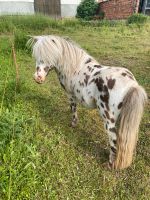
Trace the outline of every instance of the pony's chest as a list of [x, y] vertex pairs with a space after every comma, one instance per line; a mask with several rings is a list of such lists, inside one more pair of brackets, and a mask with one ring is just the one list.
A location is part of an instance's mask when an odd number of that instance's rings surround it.
[[66, 77], [67, 76], [63, 74], [59, 74], [58, 76], [60, 84], [65, 91], [68, 92], [68, 87], [66, 83], [67, 82]]

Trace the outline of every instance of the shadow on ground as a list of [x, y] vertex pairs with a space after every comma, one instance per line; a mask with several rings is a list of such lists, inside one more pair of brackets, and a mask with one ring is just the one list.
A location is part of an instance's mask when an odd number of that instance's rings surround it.
[[61, 94], [59, 97], [60, 99], [58, 100], [58, 94], [49, 95], [46, 96], [39, 94], [31, 92], [28, 90], [26, 94], [25, 99], [27, 101], [32, 102], [33, 106], [38, 110], [40, 119], [50, 127], [55, 130], [57, 125], [57, 127], [65, 136], [70, 143], [79, 151], [83, 154], [91, 157], [94, 159], [96, 159], [97, 163], [102, 164], [107, 161], [108, 161], [108, 153], [107, 145], [108, 141], [107, 140], [107, 136], [103, 129], [103, 124], [100, 120], [100, 118], [97, 113], [91, 114], [90, 111], [83, 108], [79, 108], [79, 122], [77, 126], [78, 127], [73, 128], [70, 126], [71, 118], [71, 114], [68, 103], [64, 96]]

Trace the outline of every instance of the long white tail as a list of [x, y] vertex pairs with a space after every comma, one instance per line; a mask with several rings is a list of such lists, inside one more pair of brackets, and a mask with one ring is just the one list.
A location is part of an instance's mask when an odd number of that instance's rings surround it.
[[141, 86], [137, 85], [137, 86], [132, 87], [127, 93], [124, 98], [123, 102], [123, 106], [121, 112], [120, 119], [120, 123], [117, 140], [117, 151], [116, 160], [113, 166], [117, 169], [122, 169], [127, 167], [132, 163], [132, 159], [134, 151], [135, 150], [138, 137], [138, 132], [139, 126], [141, 119], [143, 113], [144, 105], [147, 99], [147, 96], [145, 91]]

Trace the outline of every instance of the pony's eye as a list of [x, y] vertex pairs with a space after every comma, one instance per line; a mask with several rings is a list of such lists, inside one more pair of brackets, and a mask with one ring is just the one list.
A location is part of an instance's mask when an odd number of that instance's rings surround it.
[[45, 72], [48, 72], [49, 70], [49, 66], [46, 66], [44, 69]]
[[39, 71], [40, 67], [38, 66], [36, 67], [37, 71]]

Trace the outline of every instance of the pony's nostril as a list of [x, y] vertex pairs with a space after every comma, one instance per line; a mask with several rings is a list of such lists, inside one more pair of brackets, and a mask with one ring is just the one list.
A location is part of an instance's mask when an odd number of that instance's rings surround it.
[[38, 78], [39, 79], [41, 80], [42, 78], [43, 77], [39, 75]]

